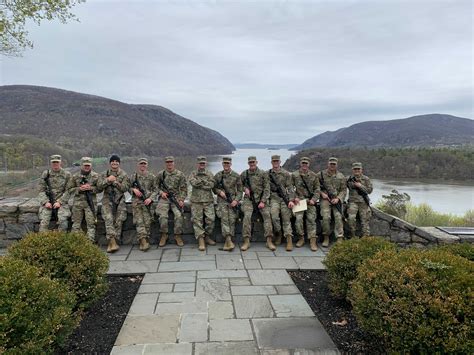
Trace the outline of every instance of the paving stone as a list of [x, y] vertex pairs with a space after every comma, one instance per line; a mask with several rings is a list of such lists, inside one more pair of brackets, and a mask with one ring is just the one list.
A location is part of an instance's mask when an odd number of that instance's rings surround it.
[[258, 252], [272, 252], [266, 247], [266, 243], [262, 242], [251, 242], [250, 247], [251, 248], [247, 251], [241, 253]]
[[260, 260], [249, 259], [248, 260], [244, 260], [244, 264], [246, 269], [262, 269], [261, 265], [259, 261]]
[[192, 355], [192, 343], [164, 343], [162, 344], [149, 344], [145, 345], [143, 355], [154, 355], [158, 354], [175, 355]]
[[181, 321], [181, 325], [179, 335], [179, 342], [203, 342], [208, 340], [208, 313], [203, 313], [201, 314], [184, 314]]
[[175, 303], [182, 302], [186, 300], [190, 300], [194, 299], [194, 292], [181, 292], [177, 293], [173, 292], [171, 293], [160, 293], [160, 295], [158, 299], [158, 303]]
[[185, 313], [206, 313], [208, 308], [206, 300], [199, 300], [195, 298], [191, 300], [184, 300], [183, 302], [171, 303], [158, 303], [155, 310], [155, 314], [160, 315], [179, 315]]
[[210, 341], [236, 341], [253, 340], [253, 335], [249, 319], [225, 319], [223, 320], [210, 320]]
[[205, 300], [218, 301], [222, 301], [231, 300], [231, 297], [229, 281], [226, 279], [198, 279], [196, 286], [196, 298]]
[[314, 315], [311, 309], [302, 295], [270, 295], [269, 298], [277, 317], [313, 317]]
[[162, 254], [162, 250], [160, 249], [149, 249], [148, 251], [144, 252], [140, 250], [134, 249], [129, 253], [127, 260], [158, 260], [160, 259]]
[[131, 274], [148, 273], [152, 273], [157, 271], [158, 266], [160, 262], [157, 260], [146, 260], [142, 261], [110, 261], [109, 266], [108, 274]]
[[259, 258], [261, 265], [263, 269], [295, 269], [297, 268], [297, 264], [295, 262], [292, 257], [285, 256], [287, 257], [261, 257]]
[[203, 254], [200, 252], [201, 254], [199, 255], [181, 255], [180, 260], [181, 261], [215, 261], [216, 257], [215, 255], [209, 255]]
[[216, 265], [214, 261], [187, 261], [185, 262], [161, 262], [158, 270], [159, 272], [174, 271], [184, 271], [205, 270], [216, 270]]
[[293, 351], [293, 355], [340, 355], [340, 352], [336, 349], [331, 349], [333, 350], [328, 349], [324, 350], [316, 350], [300, 349], [296, 349]]
[[234, 310], [232, 302], [209, 302], [208, 307], [209, 305], [209, 319], [225, 319], [234, 318]]
[[251, 260], [258, 259], [257, 253], [254, 251], [243, 251], [245, 252], [241, 252], [242, 258], [245, 260]]
[[174, 292], [194, 292], [195, 290], [195, 283], [178, 283], [174, 285], [173, 293]]
[[231, 286], [246, 286], [251, 285], [250, 279], [247, 277], [245, 278], [230, 278], [229, 281]]
[[146, 316], [127, 316], [116, 340], [115, 345], [119, 346], [124, 345], [157, 343], [176, 343], [177, 337], [180, 315], [148, 315]]
[[251, 281], [253, 285], [288, 285], [293, 284], [293, 281], [285, 270], [248, 270]]
[[188, 256], [207, 257], [208, 255], [199, 250], [195, 247], [193, 248], [183, 249], [181, 252], [181, 257], [186, 256]]
[[231, 292], [233, 296], [242, 295], [266, 295], [275, 294], [277, 293], [274, 286], [231, 286]]
[[237, 355], [258, 355], [259, 353], [258, 349], [254, 341], [242, 341], [238, 342], [221, 342], [199, 343], [195, 344], [195, 355]]
[[108, 254], [108, 259], [111, 261], [125, 261], [127, 259], [128, 255], [126, 254], [121, 254], [123, 255], [117, 254]]
[[300, 292], [298, 288], [294, 285], [279, 285], [281, 286], [276, 286], [276, 291], [277, 289], [278, 294], [283, 295], [296, 294], [300, 294]]
[[260, 354], [263, 355], [291, 355], [291, 354], [290, 350], [286, 349], [264, 349], [260, 351]]
[[240, 254], [240, 251], [236, 249], [232, 252], [222, 250], [224, 245], [223, 243], [216, 243], [216, 245], [214, 246], [207, 246], [207, 250], [206, 251], [208, 255], [218, 255], [222, 254], [225, 255], [229, 255], [229, 253], [236, 253]]
[[163, 262], [177, 262], [179, 259], [181, 250], [177, 249], [164, 249], [162, 253], [161, 260]]
[[276, 256], [293, 256], [291, 257], [300, 256], [309, 256], [322, 257], [325, 255], [324, 254], [320, 247], [316, 252], [311, 251], [309, 248], [309, 242], [306, 242], [304, 246], [300, 248], [296, 248], [296, 246], [291, 252], [287, 252], [284, 248], [279, 248], [274, 252]]
[[239, 254], [235, 255], [216, 255], [217, 267], [217, 269], [221, 270], [230, 269], [235, 270], [240, 269], [244, 269], [244, 267], [243, 260], [239, 252]]
[[173, 284], [141, 284], [137, 294], [150, 293], [171, 292], [173, 288]]
[[154, 312], [157, 301], [159, 294], [157, 293], [148, 293], [146, 294], [137, 294], [134, 299], [128, 313], [130, 315], [150, 315], [154, 314]]
[[198, 276], [197, 274], [198, 279], [215, 278], [244, 278], [248, 277], [247, 271], [243, 270], [215, 270], [211, 271], [198, 271]]
[[275, 256], [274, 252], [270, 251], [267, 248], [267, 251], [263, 251], [257, 252], [257, 254], [259, 258], [262, 257], [273, 257]]
[[142, 355], [144, 350], [145, 345], [129, 345], [127, 346], [114, 346], [111, 351], [110, 355]]
[[256, 319], [252, 320], [257, 340], [258, 345], [260, 349], [299, 349], [299, 351], [305, 350], [326, 351], [338, 351], [335, 345], [315, 316], [310, 318], [268, 319]]
[[267, 296], [234, 296], [233, 299], [236, 314], [236, 318], [243, 318], [247, 319], [254, 318], [268, 318], [273, 317], [274, 313], [270, 303]]
[[295, 256], [294, 259], [299, 269], [316, 269], [321, 270], [325, 269], [325, 267], [322, 263], [323, 259], [325, 258], [317, 257], [313, 257]]
[[[107, 254], [110, 255], [128, 255], [131, 251], [133, 249], [133, 245], [121, 245], [119, 250], [115, 252], [112, 254]], [[105, 245], [103, 248], [104, 252], [105, 252], [107, 247]]]
[[164, 273], [166, 272], [156, 273], [147, 273], [142, 281], [142, 285], [145, 284], [161, 283], [165, 284], [170, 283], [178, 283], [195, 282], [196, 278], [196, 272], [192, 271], [187, 272], [170, 272]]

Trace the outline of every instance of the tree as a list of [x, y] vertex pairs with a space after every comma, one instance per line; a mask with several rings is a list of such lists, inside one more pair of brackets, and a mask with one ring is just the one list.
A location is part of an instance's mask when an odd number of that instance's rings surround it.
[[67, 0], [63, 1], [59, 0], [0, 0], [0, 54], [7, 56], [19, 56], [24, 49], [33, 47], [33, 42], [28, 39], [28, 32], [25, 26], [28, 19], [39, 25], [44, 20], [52, 21], [50, 20], [58, 19], [61, 23], [65, 23], [69, 20], [77, 20], [76, 16], [70, 12], [71, 8], [78, 4], [86, 0]]

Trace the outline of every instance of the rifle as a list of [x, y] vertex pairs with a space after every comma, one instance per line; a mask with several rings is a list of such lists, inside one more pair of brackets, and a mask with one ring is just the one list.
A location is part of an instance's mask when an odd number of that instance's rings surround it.
[[44, 178], [47, 188], [45, 193], [48, 198], [51, 205], [52, 205], [51, 218], [54, 221], [58, 221], [58, 210], [53, 207], [55, 200], [54, 194], [51, 186], [50, 179], [50, 172], [48, 169], [46, 177]]
[[[255, 196], [253, 190], [251, 186], [248, 170], [246, 171], [245, 186], [249, 189], [250, 193], [250, 199], [252, 203], [253, 207], [253, 212], [259, 213], [258, 204], [255, 199]], [[257, 216], [257, 221], [259, 221], [258, 217]], [[261, 195], [259, 200], [260, 201], [261, 199]], [[263, 196], [263, 192], [262, 190], [262, 194]]]
[[[116, 217], [118, 206], [117, 202], [116, 204], [115, 202], [116, 194], [115, 187], [112, 185], [110, 185], [109, 188], [108, 196], [110, 205], [112, 209], [112, 214], [115, 220]], [[108, 177], [110, 176], [110, 172], [108, 169], [106, 175]]]
[[274, 173], [271, 168], [269, 171], [269, 176], [272, 184], [275, 185], [276, 189], [276, 191], [279, 197], [282, 198], [286, 205], [288, 206], [289, 202], [290, 202], [287, 194], [283, 189], [279, 183], [278, 184], [274, 176]]
[[[232, 196], [230, 192], [224, 184], [224, 174], [222, 173], [220, 181], [218, 183], [218, 188], [220, 188], [225, 191], [224, 192], [226, 197], [226, 201], [227, 201], [229, 205], [233, 202]], [[235, 205], [237, 206], [232, 207], [233, 211], [240, 215], [241, 211], [241, 209], [240, 204]]]
[[[146, 200], [145, 193], [144, 189], [142, 188], [140, 183], [138, 180], [138, 175], [139, 174], [135, 173], [135, 179], [132, 183], [132, 188], [135, 188], [139, 190], [141, 194], [141, 195], [140, 199], [144, 202]], [[151, 204], [147, 205], [146, 206], [149, 212]]]
[[[95, 223], [97, 223], [97, 219], [96, 212], [93, 202], [92, 194], [90, 190], [86, 190], [88, 191], [84, 191], [84, 192], [86, 196], [86, 200], [89, 207], [94, 216], [95, 220]], [[82, 185], [88, 183], [86, 175], [82, 175], [82, 177], [80, 183]]]
[[314, 193], [310, 193], [310, 190], [307, 184], [307, 183], [304, 178], [301, 174], [300, 172], [300, 177], [306, 190], [307, 190], [307, 192], [310, 196], [309, 195], [309, 200], [313, 199], [314, 195], [315, 195]]
[[368, 207], [372, 207], [370, 205], [370, 199], [368, 193], [362, 189], [355, 186], [350, 186], [350, 183], [354, 183], [357, 182], [356, 177], [351, 175], [348, 180], [347, 183], [347, 187], [350, 189], [355, 189], [359, 195], [363, 198]]
[[[321, 171], [321, 178], [319, 179], [321, 188], [321, 190], [325, 191], [328, 196], [330, 201], [335, 198], [336, 198], [326, 187], [323, 175], [323, 171]], [[346, 221], [346, 219], [343, 212], [342, 206], [342, 202], [340, 199], [339, 202], [332, 206], [335, 206], [338, 212], [341, 214], [343, 221]]]
[[165, 171], [163, 171], [162, 180], [161, 178], [160, 185], [161, 189], [168, 195], [168, 200], [174, 204], [183, 215], [184, 212], [184, 208], [180, 206], [178, 201], [177, 201], [175, 193], [172, 192], [169, 188], [165, 181]]

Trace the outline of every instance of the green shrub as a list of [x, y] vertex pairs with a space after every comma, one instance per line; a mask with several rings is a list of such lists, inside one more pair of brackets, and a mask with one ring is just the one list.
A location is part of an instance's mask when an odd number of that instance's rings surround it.
[[329, 288], [335, 296], [343, 298], [347, 297], [351, 282], [356, 278], [358, 266], [367, 259], [371, 257], [381, 250], [393, 250], [397, 247], [392, 243], [382, 238], [374, 237], [364, 237], [360, 239], [351, 239], [340, 243], [336, 243], [330, 250], [323, 262], [327, 269], [328, 275]]
[[4, 352], [15, 354], [42, 354], [46, 352], [50, 352], [52, 347], [63, 342], [76, 326], [78, 321], [77, 314], [72, 313], [75, 303], [75, 296], [64, 284], [40, 275], [40, 269], [30, 265], [24, 261], [3, 256], [0, 260], [0, 353]]
[[44, 275], [61, 281], [67, 284], [76, 295], [78, 308], [85, 308], [103, 295], [107, 288], [105, 274], [108, 268], [108, 258], [99, 248], [91, 243], [83, 233], [69, 233], [54, 231], [39, 233], [32, 233], [28, 235], [9, 249], [9, 255], [26, 261], [42, 270]]
[[409, 249], [397, 252], [390, 250], [381, 251], [372, 258], [365, 261], [358, 269], [358, 275], [351, 286], [349, 297], [359, 325], [368, 332], [385, 340], [389, 349], [394, 352], [429, 353], [470, 353], [474, 347], [474, 342], [472, 322], [474, 314], [474, 264], [466, 259], [452, 254], [445, 250], [436, 249], [425, 251]]
[[448, 213], [440, 213], [433, 210], [432, 207], [425, 203], [415, 205], [407, 202], [405, 220], [417, 226], [444, 226], [453, 227], [474, 226], [473, 210], [469, 210], [462, 216], [460, 216]]
[[377, 202], [375, 206], [382, 211], [388, 214], [395, 216], [404, 220], [407, 213], [407, 206], [411, 198], [407, 193], [401, 193], [394, 189], [393, 189], [389, 195], [382, 195], [382, 199]]
[[471, 261], [474, 261], [474, 245], [469, 243], [455, 243], [457, 244], [453, 244], [445, 245], [438, 248], [444, 250], [445, 250], [455, 255], [457, 255], [467, 259]]

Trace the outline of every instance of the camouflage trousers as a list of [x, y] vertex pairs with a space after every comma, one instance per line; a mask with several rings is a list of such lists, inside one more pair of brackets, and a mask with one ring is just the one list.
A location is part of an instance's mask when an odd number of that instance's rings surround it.
[[[75, 201], [72, 208], [72, 231], [76, 232], [81, 230], [82, 221], [85, 217], [87, 228], [87, 237], [93, 242], [95, 242], [96, 222], [96, 216], [92, 212], [86, 201]], [[95, 207], [96, 205], [94, 201]]]
[[183, 235], [183, 215], [174, 203], [161, 199], [160, 199], [158, 203], [156, 208], [156, 212], [159, 217], [160, 229], [160, 233], [168, 233], [168, 218], [169, 210], [173, 211], [174, 219], [174, 235]]
[[282, 199], [275, 199], [271, 198], [270, 201], [270, 211], [274, 233], [281, 233], [283, 224], [283, 234], [285, 238], [290, 238], [293, 236], [291, 223], [292, 211], [290, 210]]
[[[68, 218], [70, 217], [71, 213], [70, 209], [69, 209], [68, 205], [62, 205], [57, 212], [58, 219], [57, 223], [59, 231], [67, 231], [68, 227]], [[40, 232], [47, 231], [49, 227], [52, 215], [52, 209], [45, 208], [44, 206], [41, 206], [39, 212], [39, 217], [40, 221], [39, 230]]]
[[238, 213], [231, 207], [226, 203], [219, 202], [217, 206], [216, 213], [219, 218], [220, 218], [221, 222], [221, 226], [222, 236], [225, 237], [229, 236], [231, 237], [235, 237], [235, 228], [236, 222], [238, 218]]
[[[132, 204], [133, 218], [133, 222], [136, 227], [137, 235], [138, 240], [144, 239], [148, 239], [150, 237], [152, 218], [149, 208], [142, 203], [138, 203], [134, 202]], [[151, 204], [149, 207], [151, 208]]]
[[[248, 200], [244, 200], [241, 207], [244, 215], [242, 226], [242, 238], [251, 238], [252, 228], [252, 222], [253, 206], [252, 201]], [[263, 219], [264, 235], [266, 237], [271, 237], [273, 234], [272, 224], [269, 206], [265, 205], [265, 208], [258, 210]]]
[[107, 241], [113, 238], [120, 239], [122, 231], [122, 226], [127, 217], [127, 212], [124, 198], [120, 202], [117, 207], [116, 215], [114, 217], [112, 208], [111, 203], [108, 201], [102, 204], [101, 213], [105, 223], [106, 235]]
[[324, 236], [330, 236], [332, 232], [331, 227], [331, 210], [334, 217], [335, 236], [338, 238], [344, 238], [343, 221], [342, 216], [339, 212], [336, 207], [330, 204], [327, 200], [323, 199], [320, 203], [321, 208], [322, 222], [322, 230]]
[[296, 218], [295, 224], [296, 234], [300, 237], [304, 237], [305, 233], [304, 228], [304, 221], [306, 221], [306, 227], [308, 239], [315, 238], [317, 237], [316, 232], [317, 232], [316, 227], [316, 223], [317, 213], [316, 206], [307, 205], [307, 210], [298, 212], [295, 214]]
[[356, 222], [357, 213], [359, 213], [362, 229], [362, 236], [370, 236], [370, 229], [369, 224], [371, 216], [371, 211], [369, 207], [365, 202], [360, 203], [354, 202], [350, 202], [348, 208], [348, 222], [351, 233], [351, 236], [355, 236], [356, 231], [357, 227], [357, 220]]
[[[214, 229], [215, 215], [214, 202], [199, 203], [193, 202], [191, 208], [193, 227], [196, 239], [205, 235], [212, 236], [213, 230]], [[203, 224], [205, 220], [205, 225]]]

